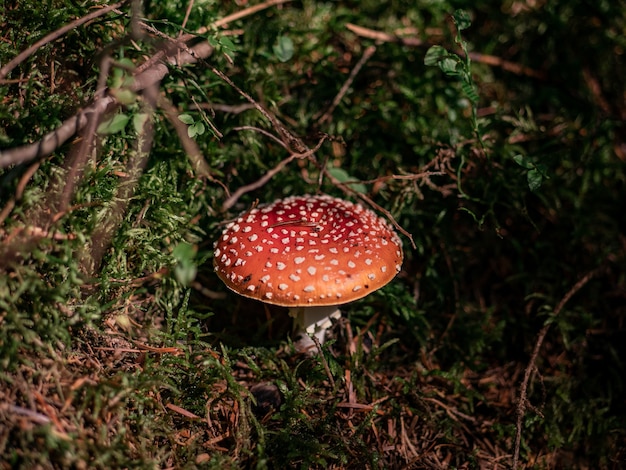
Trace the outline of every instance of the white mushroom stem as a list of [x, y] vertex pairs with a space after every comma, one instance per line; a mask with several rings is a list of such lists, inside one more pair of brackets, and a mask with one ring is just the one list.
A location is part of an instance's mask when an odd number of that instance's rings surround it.
[[289, 309], [289, 315], [295, 318], [294, 322], [296, 335], [300, 333], [305, 333], [300, 341], [299, 349], [307, 349], [315, 344], [309, 335], [314, 335], [319, 340], [320, 344], [324, 343], [326, 331], [332, 326], [332, 319], [340, 319], [341, 313], [338, 306], [316, 306], [314, 307], [293, 307]]

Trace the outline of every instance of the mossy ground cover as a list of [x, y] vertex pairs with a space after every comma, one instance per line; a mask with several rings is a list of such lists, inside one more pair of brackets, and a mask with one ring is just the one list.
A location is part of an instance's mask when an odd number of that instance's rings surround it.
[[[626, 143], [624, 94], [626, 13], [619, 2], [373, 2], [276, 1], [260, 2], [84, 2], [3, 2], [0, 12], [0, 468], [617, 468], [626, 460], [625, 355]], [[319, 355], [298, 355], [290, 341], [291, 321], [285, 310], [238, 297], [223, 286], [212, 270], [212, 245], [227, 221], [253, 205], [289, 195], [320, 192], [370, 205], [397, 226], [406, 248], [403, 268], [392, 284], [346, 307]]]

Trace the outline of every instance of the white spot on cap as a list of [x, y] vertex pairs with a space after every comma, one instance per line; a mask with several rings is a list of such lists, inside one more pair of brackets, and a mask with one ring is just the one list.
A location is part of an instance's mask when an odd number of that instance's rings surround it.
[[294, 259], [294, 263], [297, 264], [302, 264], [305, 260], [305, 258], [303, 257], [297, 257]]
[[256, 287], [253, 285], [248, 285], [246, 289], [247, 290], [253, 292], [254, 292]]
[[315, 275], [316, 271], [316, 268], [312, 266], [310, 266], [307, 268], [307, 272], [311, 275]]
[[314, 292], [315, 289], [314, 286], [310, 285], [308, 285], [303, 288], [303, 291], [308, 293], [313, 292]]
[[278, 287], [279, 289], [284, 291], [285, 290], [288, 288], [288, 285], [284, 283], [282, 283], [278, 285]]
[[268, 275], [266, 275], [260, 278], [260, 280], [261, 282], [266, 283], [270, 278], [270, 276]]
[[286, 265], [285, 264], [281, 262], [277, 262], [276, 264], [276, 268], [280, 271], [280, 270], [284, 270], [286, 267]]
[[353, 261], [349, 261], [348, 264], [348, 268], [349, 266], [352, 270], [353, 269], [357, 266], [356, 265]]
[[295, 282], [301, 281], [300, 280], [301, 278], [295, 274], [290, 274], [289, 277], [289, 279]]

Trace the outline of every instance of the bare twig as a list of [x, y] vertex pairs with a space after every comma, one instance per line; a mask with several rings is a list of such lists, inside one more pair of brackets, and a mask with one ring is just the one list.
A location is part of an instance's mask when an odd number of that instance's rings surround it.
[[6, 150], [0, 151], [0, 168], [6, 168], [12, 165], [24, 163], [37, 158], [42, 158], [49, 155], [87, 124], [90, 116], [103, 114], [107, 111], [109, 107], [115, 104], [115, 99], [111, 96], [107, 96], [105, 99], [98, 100], [72, 117], [68, 119], [57, 129], [47, 134], [38, 142], [31, 144]]
[[[99, 124], [104, 113], [89, 115], [87, 124], [80, 132], [80, 140], [72, 147], [71, 156], [66, 162], [66, 170], [62, 177], [64, 181], [58, 183], [64, 187], [55, 208], [55, 212], [66, 212], [74, 193], [76, 187], [82, 178], [86, 164], [95, 146], [97, 139], [96, 131]], [[50, 196], [56, 198], [56, 194]]]
[[409, 174], [395, 175], [386, 175], [378, 177], [374, 179], [368, 180], [356, 180], [344, 181], [344, 184], [376, 184], [392, 180], [402, 180], [407, 181], [424, 180], [428, 179], [432, 176], [440, 176], [448, 174], [441, 171], [421, 171], [423, 172]]
[[[519, 457], [521, 442], [522, 427], [526, 409], [530, 405], [527, 396], [527, 389], [530, 382], [532, 373], [536, 370], [536, 361], [542, 345], [552, 322], [545, 324], [539, 333], [532, 353], [528, 364], [525, 370], [523, 380], [520, 386], [520, 395], [517, 404], [516, 413], [517, 411], [516, 433], [514, 447], [513, 461], [512, 466], [513, 470], [517, 469], [519, 462]], [[592, 279], [606, 270], [606, 266], [602, 265], [583, 276], [565, 295], [553, 311], [553, 317], [559, 315], [566, 303]]]
[[0, 406], [0, 411], [2, 411], [21, 416], [25, 417], [29, 419], [34, 423], [42, 425], [50, 423], [50, 418], [40, 413], [20, 406], [14, 405], [7, 403], [2, 403]]
[[234, 105], [230, 105], [218, 103], [200, 103], [197, 108], [204, 109], [209, 109], [213, 111], [219, 111], [234, 114], [238, 114], [251, 109], [255, 109], [253, 105], [249, 103], [246, 103]]
[[[227, 16], [221, 19], [216, 21], [209, 26], [200, 28], [194, 33], [190, 33], [184, 34], [178, 37], [177, 40], [184, 43], [201, 35], [203, 35], [212, 30], [221, 27], [226, 27], [229, 23], [243, 18], [273, 6], [289, 2], [290, 0], [270, 0], [247, 8]], [[145, 64], [144, 67], [148, 68], [164, 58], [167, 55], [165, 51], [160, 51], [150, 59], [150, 63]], [[144, 29], [148, 26], [144, 23], [139, 22]]]
[[306, 158], [311, 156], [319, 149], [327, 136], [323, 136], [314, 148], [310, 149], [303, 153], [295, 153], [284, 159], [273, 168], [267, 172], [260, 178], [254, 182], [239, 188], [222, 204], [222, 211], [226, 211], [232, 207], [242, 195], [259, 188], [263, 186], [293, 160]]
[[[505, 60], [499, 57], [470, 51], [469, 56], [474, 62], [482, 63], [491, 66], [499, 67], [505, 70], [519, 75], [523, 75], [542, 80], [547, 80], [546, 73], [509, 61]], [[345, 27], [359, 36], [364, 37], [382, 42], [396, 42], [410, 47], [431, 46], [436, 42], [424, 41], [416, 37], [406, 37], [395, 35], [348, 23]], [[458, 54], [463, 55], [463, 51], [456, 51]]]
[[330, 384], [333, 389], [335, 388], [335, 382], [331, 372], [327, 361], [323, 353], [322, 345], [316, 335], [310, 335], [316, 346], [319, 353], [318, 356], [323, 366], [327, 376]]
[[126, 175], [120, 183], [115, 197], [112, 204], [107, 213], [106, 219], [100, 224], [91, 237], [89, 249], [84, 251], [80, 262], [81, 270], [90, 276], [97, 270], [117, 228], [135, 191], [139, 179], [147, 163], [153, 140], [153, 129], [152, 114], [155, 108], [158, 97], [158, 88], [156, 85], [144, 91], [143, 113], [147, 115], [140, 132], [135, 142], [136, 147], [130, 155], [126, 168]]
[[181, 30], [179, 34], [179, 38], [181, 37], [183, 33], [182, 32], [183, 30], [186, 26], [194, 4], [194, 0], [189, 0], [183, 21], [183, 22], [181, 26]]
[[350, 23], [346, 23], [346, 28], [359, 36], [375, 40], [379, 42], [399, 42], [404, 45], [416, 47], [425, 43], [421, 39], [414, 37], [405, 37], [394, 35], [384, 32], [375, 30]]
[[0, 227], [4, 222], [4, 221], [9, 214], [15, 206], [16, 201], [20, 200], [27, 184], [30, 179], [35, 173], [40, 166], [40, 162], [36, 162], [30, 166], [24, 173], [20, 179], [16, 188], [15, 196], [8, 202], [0, 213]]
[[[274, 6], [290, 2], [292, 0], [268, 0], [227, 16], [216, 21], [212, 24], [212, 28], [225, 27], [230, 23], [251, 15]], [[208, 32], [210, 28], [202, 28], [196, 33], [201, 34]]]
[[350, 74], [331, 104], [329, 108], [321, 117], [318, 121], [318, 124], [322, 124], [331, 118], [332, 114], [343, 98], [352, 84], [356, 76], [365, 64], [373, 55], [376, 51], [376, 46], [368, 46], [365, 50], [362, 56], [352, 70]]
[[[57, 129], [47, 134], [38, 142], [11, 149], [0, 151], [0, 168], [6, 168], [12, 165], [24, 163], [37, 158], [42, 158], [49, 155], [86, 125], [90, 114], [100, 115], [110, 111], [110, 107], [117, 106], [117, 101], [113, 96], [108, 95], [95, 101], [72, 117], [68, 119]], [[200, 43], [191, 48], [187, 47], [182, 41], [194, 38], [195, 34], [184, 35], [179, 41], [166, 37], [171, 41], [177, 44], [182, 44], [184, 49], [187, 53], [176, 57], [176, 52], [161, 51], [141, 65], [136, 70], [133, 84], [129, 88], [135, 92], [140, 92], [153, 84], [161, 81], [169, 72], [167, 65], [159, 61], [165, 58], [170, 64], [179, 66], [191, 63], [209, 56], [213, 49], [207, 42]], [[218, 27], [275, 5], [287, 2], [289, 0], [273, 0], [243, 10], [213, 23], [212, 27]], [[156, 34], [165, 36], [145, 23], [139, 22], [141, 27]], [[110, 7], [107, 11], [116, 10], [126, 2], [121, 2]], [[5, 69], [14, 61], [19, 64], [18, 57], [6, 64], [1, 70]], [[42, 45], [38, 43], [32, 46], [33, 50], [28, 53], [31, 54]], [[68, 32], [61, 28], [62, 34]], [[102, 9], [96, 13], [103, 14]], [[70, 26], [75, 28], [77, 23]]]
[[176, 132], [186, 152], [188, 157], [191, 161], [194, 171], [200, 176], [206, 178], [213, 183], [220, 185], [228, 197], [229, 190], [220, 180], [215, 178], [211, 173], [210, 167], [205, 158], [203, 153], [195, 140], [191, 139], [187, 132], [188, 126], [178, 119], [178, 109], [162, 94], [159, 100], [159, 107], [164, 111], [165, 115]]
[[288, 146], [281, 140], [270, 132], [264, 129], [254, 126], [241, 126], [233, 128], [234, 131], [251, 130], [257, 132], [271, 139], [286, 150], [289, 151]]
[[389, 211], [373, 201], [370, 197], [353, 189], [346, 183], [340, 181], [329, 172], [328, 168], [319, 166], [319, 170], [324, 173], [324, 176], [330, 180], [334, 186], [338, 187], [348, 194], [349, 194], [361, 200], [376, 210], [384, 214], [385, 216], [399, 232], [406, 236], [410, 241], [411, 245], [415, 250], [416, 245], [411, 234], [398, 224], [394, 217]]
[[19, 54], [3, 66], [0, 70], [0, 82], [18, 65], [42, 47], [50, 42], [54, 41], [73, 29], [91, 21], [112, 11], [118, 9], [126, 3], [126, 0], [122, 2], [107, 6], [99, 10], [95, 11], [68, 24], [47, 35], [43, 38]]
[[209, 63], [202, 57], [198, 57], [194, 50], [190, 49], [185, 43], [169, 36], [165, 34], [148, 24], [142, 23], [146, 30], [164, 39], [176, 47], [184, 51], [189, 55], [196, 58], [200, 61], [214, 74], [234, 89], [238, 93], [254, 106], [262, 115], [268, 119], [288, 147], [300, 153], [305, 153], [310, 150], [302, 141], [302, 140], [289, 131], [277, 118], [249, 95], [234, 83], [229, 77]]

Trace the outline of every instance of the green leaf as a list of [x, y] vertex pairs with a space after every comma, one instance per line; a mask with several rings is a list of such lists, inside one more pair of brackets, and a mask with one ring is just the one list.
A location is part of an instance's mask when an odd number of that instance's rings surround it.
[[123, 57], [119, 59], [115, 62], [120, 66], [123, 67], [129, 70], [131, 70], [135, 69], [135, 65], [133, 61], [129, 58]]
[[130, 105], [136, 101], [136, 93], [129, 89], [123, 88], [116, 89], [111, 89], [112, 93], [121, 104], [126, 105]]
[[205, 126], [203, 122], [200, 121], [188, 127], [188, 136], [191, 138], [204, 134], [205, 130]]
[[120, 113], [115, 115], [111, 118], [104, 121], [98, 126], [97, 132], [100, 134], [109, 135], [117, 133], [123, 130], [126, 126], [129, 120], [130, 119], [128, 115]]
[[196, 247], [188, 243], [182, 242], [175, 247], [172, 253], [177, 263], [174, 269], [175, 276], [178, 282], [185, 286], [190, 284], [195, 278], [197, 271], [197, 266], [195, 260], [197, 249]]
[[187, 114], [182, 114], [178, 116], [178, 119], [182, 122], [188, 125], [192, 125], [194, 123], [194, 119], [191, 115]]
[[453, 17], [455, 23], [459, 31], [465, 30], [471, 26], [471, 19], [469, 14], [466, 10], [459, 9], [454, 12]]
[[436, 45], [429, 48], [424, 58], [424, 64], [428, 66], [438, 66], [439, 62], [446, 57], [450, 55], [450, 54], [445, 48], [441, 46]]
[[223, 36], [219, 38], [219, 44], [225, 49], [229, 51], [235, 52], [237, 51], [237, 47], [235, 43], [230, 38], [226, 36]]
[[[344, 169], [335, 167], [328, 167], [328, 170], [331, 175], [342, 183], [349, 181], [353, 181], [357, 179], [353, 177], [347, 172]], [[348, 183], [349, 186], [355, 191], [364, 194], [368, 192], [366, 186], [360, 183]]]
[[133, 116], [133, 127], [135, 131], [137, 134], [141, 134], [143, 132], [143, 128], [146, 122], [149, 118], [150, 117], [148, 113], [138, 113]]
[[438, 65], [445, 74], [451, 76], [458, 76], [462, 70], [462, 63], [459, 57], [455, 55], [451, 54], [441, 60]]
[[277, 39], [277, 43], [273, 47], [273, 51], [279, 61], [283, 62], [287, 62], [293, 57], [294, 53], [294, 45], [292, 40], [290, 37], [281, 35]]
[[473, 102], [471, 103], [477, 103], [479, 98], [478, 94], [475, 87], [472, 83], [465, 81], [463, 81], [461, 85], [462, 88], [467, 97]]
[[527, 180], [529, 188], [533, 192], [539, 189], [542, 183], [543, 179], [543, 174], [537, 169], [535, 168], [528, 171], [527, 176]]
[[524, 168], [529, 170], [535, 167], [534, 166], [529, 160], [526, 156], [519, 154], [513, 156], [513, 160], [520, 166]]

